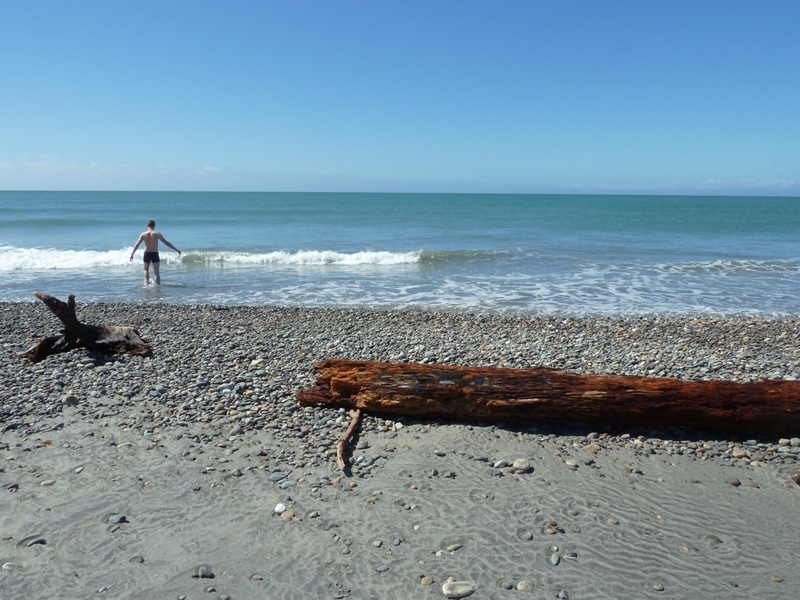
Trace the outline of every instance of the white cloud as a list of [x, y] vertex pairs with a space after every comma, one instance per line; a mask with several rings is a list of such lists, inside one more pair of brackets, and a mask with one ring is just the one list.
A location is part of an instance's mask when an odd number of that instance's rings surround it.
[[774, 189], [785, 190], [797, 186], [798, 182], [790, 179], [756, 180], [751, 179], [733, 180], [708, 179], [701, 182], [700, 186], [704, 188], [711, 189], [725, 188], [726, 189], [736, 188], [757, 189]]

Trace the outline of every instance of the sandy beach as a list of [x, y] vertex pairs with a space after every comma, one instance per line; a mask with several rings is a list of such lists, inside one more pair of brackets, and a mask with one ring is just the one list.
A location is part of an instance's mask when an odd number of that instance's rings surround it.
[[367, 415], [352, 450], [350, 476], [336, 468], [335, 444], [350, 420], [342, 410], [299, 407], [293, 394], [314, 382], [314, 363], [328, 357], [511, 367], [546, 366], [578, 372], [737, 380], [800, 377], [800, 320], [787, 318], [647, 317], [603, 318], [515, 317], [398, 311], [78, 303], [78, 316], [87, 323], [135, 326], [153, 347], [153, 358], [96, 356], [80, 349], [31, 365], [19, 357], [30, 345], [60, 329], [56, 318], [40, 303], [0, 304], [2, 390], [0, 396], [0, 598], [319, 598], [388, 599], [465, 597], [498, 599], [697, 598], [797, 598], [800, 548], [800, 487], [791, 479], [800, 453], [800, 433], [777, 439], [675, 429], [637, 430], [608, 427], [397, 421]]

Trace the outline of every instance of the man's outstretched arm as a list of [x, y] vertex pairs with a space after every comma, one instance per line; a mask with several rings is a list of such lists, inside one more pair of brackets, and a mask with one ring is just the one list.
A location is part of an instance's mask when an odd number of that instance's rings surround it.
[[142, 242], [145, 236], [141, 235], [140, 235], [137, 241], [132, 250], [131, 256], [130, 257], [130, 261], [133, 261], [134, 255], [136, 251]]
[[172, 244], [163, 237], [163, 235], [159, 235], [161, 241], [170, 248], [177, 252], [180, 256], [181, 252], [180, 250], [179, 250]]

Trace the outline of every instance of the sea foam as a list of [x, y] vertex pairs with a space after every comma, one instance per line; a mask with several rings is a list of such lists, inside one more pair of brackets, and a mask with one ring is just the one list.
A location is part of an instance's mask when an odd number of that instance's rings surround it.
[[45, 270], [63, 269], [68, 270], [80, 270], [93, 267], [106, 267], [119, 266], [129, 262], [129, 249], [100, 251], [88, 250], [77, 250], [46, 248], [26, 248], [11, 246], [0, 246], [0, 251], [3, 255], [3, 261], [0, 261], [0, 271]]
[[301, 250], [296, 252], [278, 251], [262, 253], [250, 252], [218, 251], [200, 251], [187, 253], [183, 260], [184, 264], [191, 266], [245, 266], [262, 265], [313, 266], [338, 265], [347, 266], [370, 265], [381, 265], [386, 266], [419, 263], [420, 251], [402, 252], [376, 251], [362, 251], [350, 253], [327, 250]]
[[[279, 251], [261, 253], [212, 250], [184, 252], [180, 257], [169, 251], [160, 253], [163, 262], [179, 262], [190, 267], [281, 265], [294, 266], [314, 266], [337, 265], [347, 266], [374, 265], [389, 266], [419, 263], [421, 251], [400, 252], [380, 251], [338, 252], [330, 250], [315, 251], [303, 250], [295, 252]], [[95, 267], [113, 267], [129, 263], [129, 249], [101, 251], [87, 250], [69, 250], [49, 248], [23, 248], [11, 246], [0, 246], [4, 259], [0, 265], [0, 271], [41, 270], [79, 270]], [[138, 250], [134, 259], [141, 262], [142, 252]]]

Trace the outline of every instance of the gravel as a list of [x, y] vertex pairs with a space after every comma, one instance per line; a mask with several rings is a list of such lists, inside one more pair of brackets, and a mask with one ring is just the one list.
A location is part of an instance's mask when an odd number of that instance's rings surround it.
[[[769, 378], [795, 380], [800, 376], [800, 319], [795, 317], [637, 316], [608, 317], [508, 316], [421, 311], [157, 304], [78, 304], [77, 315], [83, 323], [134, 326], [153, 348], [153, 358], [95, 355], [83, 349], [53, 356], [34, 366], [19, 356], [39, 339], [57, 333], [60, 323], [41, 303], [0, 303], [0, 373], [0, 431], [16, 430], [25, 435], [59, 427], [66, 409], [90, 419], [115, 419], [116, 426], [148, 435], [160, 428], [187, 429], [197, 423], [207, 424], [225, 439], [253, 430], [271, 431], [284, 446], [264, 450], [288, 465], [329, 460], [349, 418], [343, 410], [300, 407], [294, 397], [298, 389], [314, 385], [314, 363], [326, 358], [512, 367], [546, 366], [579, 373], [633, 375], [687, 379], [723, 379], [742, 382]], [[800, 453], [800, 439], [771, 440], [675, 429], [634, 431], [582, 426], [533, 426], [528, 427], [544, 443], [596, 450], [623, 445], [650, 454], [692, 454], [699, 460], [717, 459], [756, 467], [768, 463], [795, 465]], [[395, 431], [403, 424], [367, 416], [363, 430]], [[379, 456], [362, 466], [362, 476], [382, 464]]]

